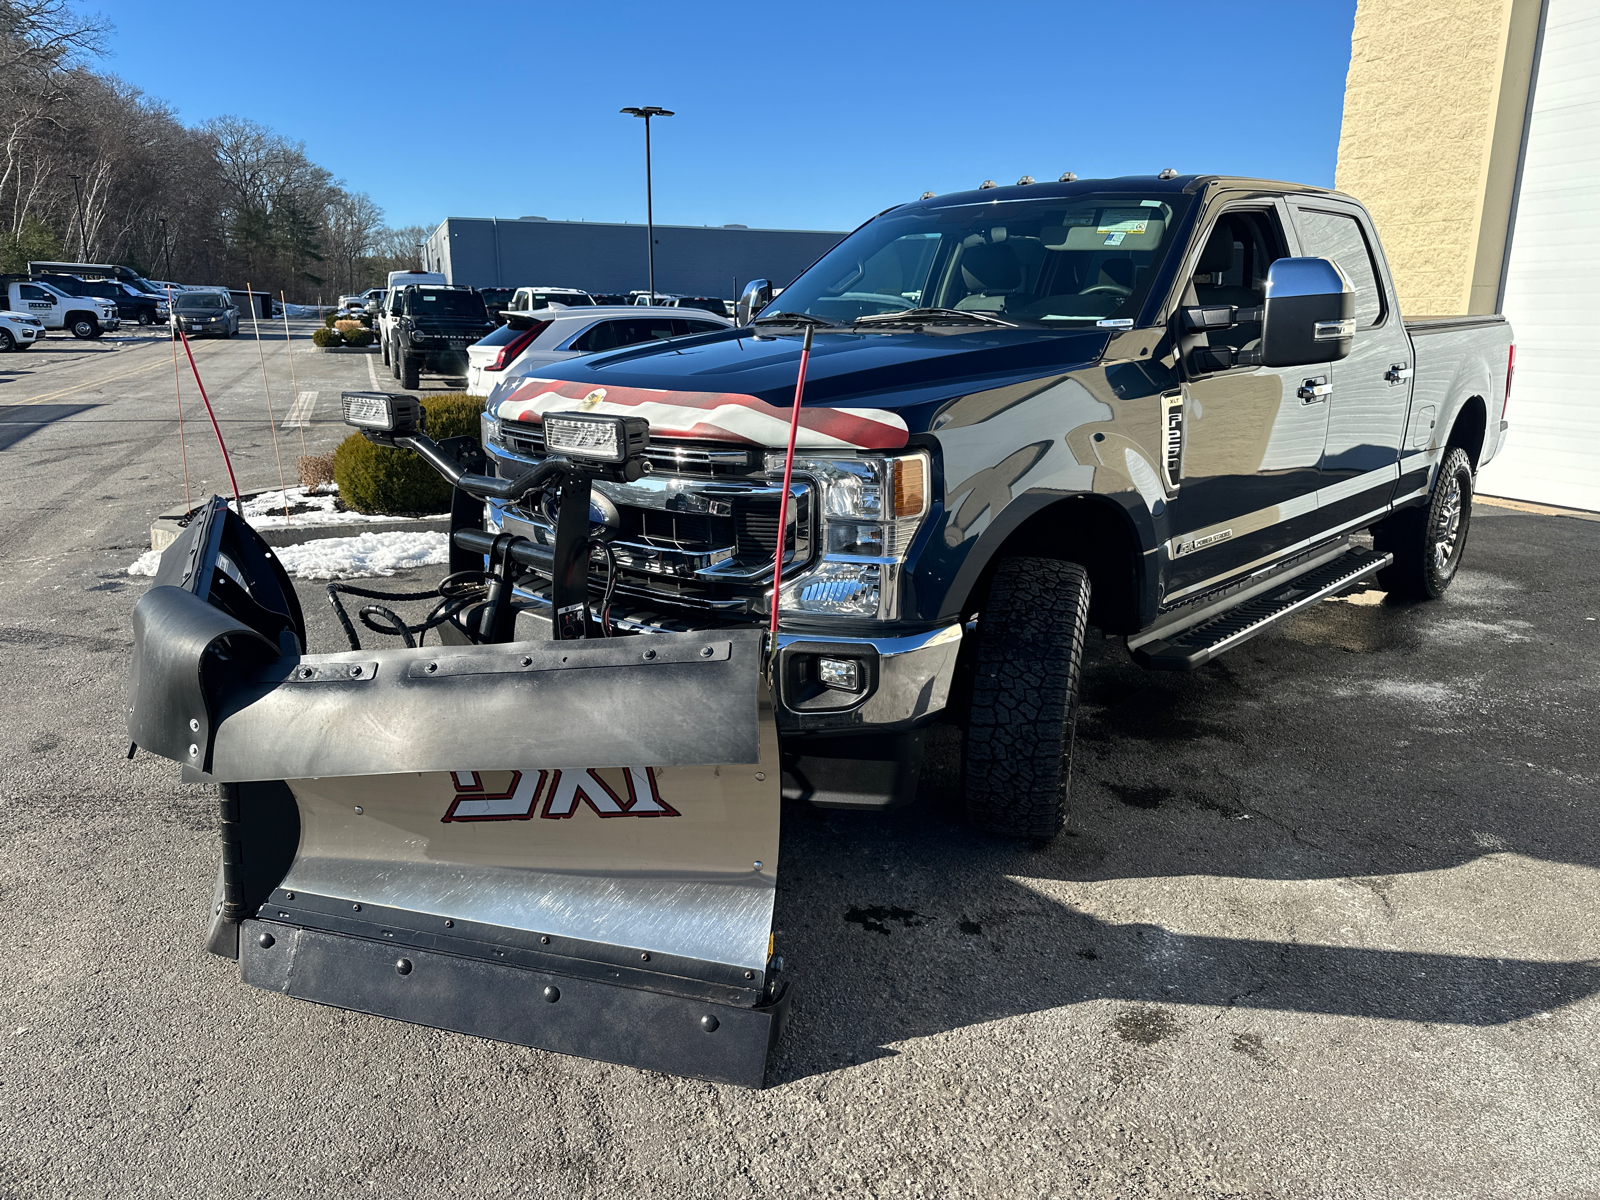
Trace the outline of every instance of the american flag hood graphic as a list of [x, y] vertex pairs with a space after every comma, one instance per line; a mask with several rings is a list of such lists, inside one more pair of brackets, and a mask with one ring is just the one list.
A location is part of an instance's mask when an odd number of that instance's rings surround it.
[[[583, 383], [529, 377], [495, 407], [497, 419], [538, 423], [545, 413], [566, 411], [644, 417], [650, 422], [652, 436], [714, 440], [777, 448], [786, 444], [791, 410], [742, 393], [675, 391], [633, 387], [596, 387]], [[802, 407], [796, 448], [810, 450], [838, 449], [891, 450], [906, 446], [909, 428], [900, 416], [882, 409], [832, 407]]]

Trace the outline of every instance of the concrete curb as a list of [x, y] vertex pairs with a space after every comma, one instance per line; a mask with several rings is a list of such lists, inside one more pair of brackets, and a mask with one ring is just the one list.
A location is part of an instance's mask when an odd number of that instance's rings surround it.
[[[436, 517], [311, 526], [291, 524], [255, 530], [268, 545], [283, 546], [324, 539], [355, 536], [364, 533], [405, 532], [449, 532], [449, 515], [441, 515]], [[160, 515], [150, 526], [151, 550], [161, 551], [175, 541], [185, 528], [178, 523], [186, 514], [182, 510]]]

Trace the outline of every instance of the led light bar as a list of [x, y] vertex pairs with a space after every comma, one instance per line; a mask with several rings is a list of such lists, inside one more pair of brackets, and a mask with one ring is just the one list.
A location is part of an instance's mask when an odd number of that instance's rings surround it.
[[346, 392], [341, 397], [344, 423], [359, 429], [388, 432], [398, 436], [413, 433], [424, 426], [423, 411], [419, 401], [410, 395], [375, 392]]
[[649, 440], [649, 422], [646, 418], [570, 413], [546, 413], [542, 421], [547, 452], [575, 458], [614, 463], [623, 463], [642, 454]]

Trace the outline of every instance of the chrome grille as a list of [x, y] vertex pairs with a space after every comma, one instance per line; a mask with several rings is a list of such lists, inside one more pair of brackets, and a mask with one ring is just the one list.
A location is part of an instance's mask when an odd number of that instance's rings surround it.
[[[703, 443], [652, 438], [644, 456], [656, 471], [677, 474], [742, 476], [761, 468], [761, 448], [744, 448], [726, 445], [707, 446]], [[500, 423], [502, 443], [517, 453], [541, 457], [547, 452], [541, 423], [506, 420]]]

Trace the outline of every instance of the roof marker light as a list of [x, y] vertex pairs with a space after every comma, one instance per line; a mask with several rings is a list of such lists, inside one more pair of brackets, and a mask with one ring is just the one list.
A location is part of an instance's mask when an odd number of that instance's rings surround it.
[[996, 188], [998, 186], [995, 181], [991, 179], [988, 179], [979, 185], [979, 190], [984, 190]]
[[1058, 181], [1068, 183], [1076, 181], [1079, 177], [1073, 171], [1066, 171], [1061, 174]]
[[1174, 169], [1169, 167], [1164, 169], [1158, 174], [1157, 178], [1161, 180], [1169, 180], [1177, 177], [1177, 173]]

